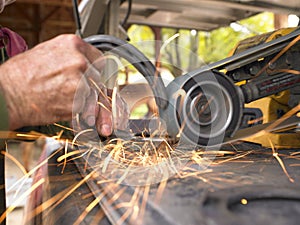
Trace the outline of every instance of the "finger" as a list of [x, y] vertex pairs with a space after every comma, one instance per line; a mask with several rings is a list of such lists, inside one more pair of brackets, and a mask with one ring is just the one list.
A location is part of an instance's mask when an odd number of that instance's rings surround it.
[[87, 71], [87, 76], [92, 79], [97, 83], [101, 82], [100, 81], [101, 75], [103, 70], [105, 66], [105, 58], [102, 52], [98, 49], [90, 44], [85, 42], [81, 40], [81, 43], [80, 48], [82, 53], [83, 53], [87, 60], [89, 64]]
[[90, 95], [91, 89], [88, 84], [86, 80], [83, 75], [83, 77], [80, 80], [77, 87], [74, 98], [72, 111], [74, 115], [75, 114], [83, 112], [86, 102], [87, 97]]
[[93, 61], [92, 60], [92, 65], [99, 71], [103, 71], [105, 67], [106, 63], [106, 59], [104, 55], [102, 53], [98, 58]]
[[76, 95], [81, 96], [86, 98], [90, 95], [91, 91], [91, 89], [86, 78], [83, 75], [79, 82], [77, 87], [76, 94]]
[[101, 57], [103, 57], [103, 53], [98, 49], [92, 45], [88, 43], [83, 41], [83, 45], [84, 45], [82, 49], [83, 49], [83, 51], [87, 58], [90, 62], [94, 62], [96, 60]]
[[101, 51], [90, 44], [86, 43], [86, 46], [84, 48], [84, 53], [86, 56], [88, 60], [93, 66], [96, 70], [101, 71], [104, 69], [105, 65], [105, 58], [102, 52]]
[[101, 71], [94, 67], [94, 65], [90, 64], [88, 67], [88, 68], [85, 73], [85, 76], [89, 83], [91, 87], [95, 88], [99, 90], [103, 87], [102, 82], [101, 84], [102, 71]]
[[96, 119], [97, 106], [97, 98], [98, 100], [97, 92], [94, 90], [92, 90], [90, 95], [87, 99], [81, 116], [84, 122], [90, 127], [95, 125]]
[[129, 108], [128, 105], [122, 97], [120, 97], [120, 99], [122, 107], [122, 119], [124, 128], [122, 129], [126, 129], [128, 125], [130, 114]]
[[96, 127], [99, 134], [103, 136], [108, 136], [112, 134], [113, 126], [113, 122], [111, 108], [111, 99], [107, 94], [107, 90], [106, 88], [100, 92], [98, 100], [99, 110], [96, 121]]
[[84, 108], [85, 104], [85, 102], [86, 98], [82, 96], [76, 96], [73, 103], [73, 108], [72, 110], [74, 115], [75, 115], [82, 112]]
[[112, 107], [116, 107], [115, 111], [116, 115], [114, 115], [115, 120], [116, 118], [115, 124], [116, 128], [121, 130], [125, 130], [126, 129], [128, 125], [129, 115], [130, 114], [129, 111], [127, 103], [124, 100], [117, 92], [116, 95], [116, 104]]

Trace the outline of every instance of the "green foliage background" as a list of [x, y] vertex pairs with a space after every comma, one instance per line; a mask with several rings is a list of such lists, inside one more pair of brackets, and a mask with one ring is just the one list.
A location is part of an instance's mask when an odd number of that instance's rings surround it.
[[[162, 28], [161, 32], [163, 44], [165, 42], [175, 34], [179, 32], [179, 37], [171, 41], [164, 49], [161, 53], [161, 60], [166, 67], [176, 76], [188, 70], [226, 58], [232, 49], [236, 46], [239, 41], [251, 36], [260, 34], [274, 30], [274, 15], [271, 13], [265, 12], [237, 22], [239, 29], [234, 29], [230, 26], [217, 29], [209, 32], [197, 31], [196, 35], [191, 34], [190, 30], [179, 30], [168, 28]], [[145, 26], [133, 25], [128, 29], [128, 34], [132, 44], [133, 44], [151, 59], [155, 59], [154, 35], [150, 27]]]

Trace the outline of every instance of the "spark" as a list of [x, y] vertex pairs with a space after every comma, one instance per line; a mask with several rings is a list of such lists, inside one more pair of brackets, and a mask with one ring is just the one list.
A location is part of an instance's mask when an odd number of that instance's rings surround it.
[[103, 192], [93, 200], [86, 208], [83, 212], [74, 223], [74, 225], [80, 225], [80, 224], [88, 214], [101, 200], [106, 194], [107, 193]]
[[[25, 177], [27, 173], [27, 172], [23, 165], [14, 157], [12, 155], [5, 151], [1, 151], [1, 155], [2, 154], [9, 158], [22, 172]], [[15, 193], [15, 197], [18, 194], [21, 188], [24, 184], [26, 180], [27, 179], [24, 179], [19, 188]]]
[[[138, 195], [140, 188], [138, 187], [136, 188], [135, 188], [134, 192], [131, 198], [130, 202], [121, 202], [115, 205], [114, 208], [115, 210], [123, 208], [128, 208], [124, 214], [117, 219], [118, 218], [115, 218], [115, 222], [112, 224], [123, 224], [123, 222], [127, 219], [134, 208], [137, 209], [133, 206], [136, 206], [138, 199]], [[112, 205], [112, 202], [116, 201], [120, 196], [123, 192], [122, 188], [120, 191], [115, 194], [112, 198], [108, 200], [108, 204]], [[132, 216], [136, 216], [134, 215], [132, 214]], [[118, 215], [117, 217], [119, 217]]]
[[[86, 151], [87, 152], [81, 155], [84, 156], [87, 154], [87, 155], [84, 168], [85, 168], [86, 171], [88, 165], [88, 161], [90, 160], [88, 160], [90, 156], [93, 152], [93, 151], [97, 149], [95, 148], [90, 149], [92, 150]], [[101, 157], [101, 151], [99, 151], [100, 153], [100, 159]]]
[[174, 40], [180, 36], [180, 35], [181, 34], [177, 33], [175, 34], [166, 40], [163, 44], [160, 49], [160, 53], [161, 52], [165, 49], [168, 44], [169, 44]]
[[87, 130], [83, 130], [79, 132], [79, 133], [75, 135], [72, 141], [72, 145], [73, 147], [75, 143], [79, 136], [85, 133], [91, 132], [95, 131], [92, 129], [85, 129]]
[[138, 219], [138, 223], [136, 224], [142, 224], [146, 208], [147, 201], [149, 197], [150, 185], [146, 185], [144, 189], [143, 197], [142, 199], [142, 203], [140, 209], [140, 218]]
[[265, 71], [269, 68], [270, 68], [270, 65], [273, 64], [285, 53], [294, 45], [300, 40], [300, 35], [299, 35], [295, 38], [286, 46], [271, 60], [270, 59], [269, 63], [265, 63], [267, 64], [259, 71], [258, 72], [254, 77], [254, 78], [259, 76]]
[[293, 108], [285, 114], [280, 118], [273, 123], [265, 129], [265, 132], [269, 132], [267, 131], [274, 129], [276, 126], [280, 124], [287, 119], [298, 112], [300, 109], [300, 104], [299, 104]]
[[300, 154], [299, 150], [298, 152], [294, 152], [289, 155], [293, 156], [298, 155]]
[[250, 125], [254, 124], [254, 125], [262, 121], [263, 121], [263, 117], [259, 117], [261, 118], [258, 118], [250, 120], [247, 121], [247, 124]]
[[110, 112], [111, 112], [111, 109], [106, 106], [101, 102], [98, 101], [97, 104], [107, 111]]
[[[59, 157], [58, 156], [57, 162], [60, 162], [67, 159], [68, 158], [74, 155], [77, 155], [83, 153], [83, 152], [86, 153], [86, 151], [82, 150], [74, 150], [76, 151], [66, 152], [67, 153], [63, 155]], [[70, 161], [73, 160], [72, 158]]]
[[3, 139], [11, 139], [28, 140], [35, 140], [42, 136], [46, 136], [45, 135], [35, 132], [24, 133], [12, 131], [0, 131], [0, 138]]
[[[179, 100], [179, 110], [181, 111], [183, 109], [184, 101], [185, 98], [187, 93], [184, 91], [186, 90], [180, 89], [178, 90], [173, 94], [172, 98], [177, 99], [179, 98], [180, 102]], [[178, 133], [179, 137], [182, 132], [184, 125], [180, 128], [179, 135]]]
[[296, 167], [300, 166], [300, 163], [296, 164], [295, 162], [294, 164], [290, 164], [290, 166], [296, 166]]
[[183, 168], [178, 175], [178, 176], [180, 179], [184, 179], [190, 177], [199, 177], [197, 176], [202, 175], [207, 173], [211, 173], [214, 171], [211, 169], [207, 169], [207, 168], [204, 170], [199, 170], [191, 167], [187, 167], [187, 166]]
[[[76, 190], [84, 183], [88, 181], [91, 177], [95, 175], [96, 171], [92, 171], [91, 173], [87, 175], [80, 181], [72, 187], [71, 187], [65, 191], [63, 195], [58, 195], [59, 197], [48, 199], [50, 200], [46, 202], [49, 204], [44, 204], [44, 202], [41, 206], [41, 210], [51, 207], [50, 210], [51, 210], [56, 207], [60, 204], [66, 199]], [[45, 206], [48, 205], [47, 207]]]
[[36, 139], [42, 136], [40, 134], [36, 134], [24, 133], [17, 133], [16, 136], [18, 137], [22, 137], [32, 139], [30, 138]]
[[238, 152], [230, 151], [220, 150], [212, 151], [214, 150], [210, 150], [208, 151], [193, 151], [192, 154], [193, 156], [198, 155], [198, 156], [207, 155], [214, 155], [218, 156], [231, 155], [236, 155], [237, 153]]
[[111, 151], [109, 155], [105, 158], [104, 165], [102, 169], [102, 173], [106, 173], [105, 172], [107, 169], [109, 162], [112, 157], [113, 153], [114, 155], [114, 151], [115, 150]]
[[128, 174], [131, 168], [131, 165], [129, 165], [123, 174], [119, 179], [117, 182], [117, 184], [121, 184], [126, 178], [126, 177]]
[[[65, 145], [64, 151], [64, 155], [67, 155], [68, 151], [68, 140], [66, 140]], [[67, 160], [67, 159], [65, 156], [63, 166], [61, 172], [61, 174], [63, 174], [66, 166]]]
[[[130, 221], [133, 221], [135, 225], [136, 224], [141, 224], [143, 219], [146, 205], [147, 199], [148, 201], [149, 188], [150, 186], [148, 185], [142, 188], [142, 189], [138, 187], [136, 188], [134, 193], [130, 201], [131, 202], [124, 203], [124, 202], [119, 204], [117, 207], [117, 208], [124, 207], [128, 207], [128, 208], [125, 212], [120, 218], [117, 222], [116, 224], [123, 224], [126, 219], [131, 215]], [[138, 205], [141, 191], [144, 191], [142, 197], [142, 201], [141, 206]]]
[[56, 135], [51, 137], [57, 140], [61, 139], [61, 138], [63, 134], [64, 130], [62, 130]]
[[101, 93], [102, 96], [106, 97], [106, 96], [103, 92], [102, 90], [96, 82], [91, 78], [89, 78], [89, 80], [93, 86], [97, 89], [99, 93]]
[[95, 215], [93, 220], [92, 220], [90, 224], [96, 224], [94, 225], [99, 224], [100, 224], [100, 221], [104, 218], [105, 214], [105, 212], [101, 210], [99, 211], [98, 211], [96, 215]]
[[126, 188], [124, 187], [122, 188], [111, 197], [108, 202], [111, 204], [116, 201], [118, 200], [116, 199], [119, 199], [121, 195], [125, 192]]
[[300, 40], [300, 35], [299, 35], [296, 37], [286, 46], [270, 61], [268, 65], [269, 67], [269, 65], [274, 63], [275, 62], [286, 52]]
[[[154, 77], [157, 78], [158, 78], [159, 74], [159, 70], [158, 69], [160, 66], [162, 53], [167, 46], [169, 44], [174, 40], [180, 36], [180, 35], [181, 34], [177, 33], [175, 34], [166, 40], [161, 47], [155, 63], [156, 65], [156, 69]], [[156, 87], [156, 85], [157, 79], [154, 79], [154, 81], [153, 86]]]
[[57, 123], [53, 123], [53, 125], [54, 125], [61, 128], [71, 131], [75, 132], [75, 130], [69, 127], [65, 126], [62, 125]]
[[248, 204], [248, 200], [244, 198], [242, 199], [241, 200], [241, 204], [246, 205]]
[[41, 204], [41, 205], [38, 206], [30, 212], [29, 211], [27, 217], [29, 220], [31, 219], [35, 216], [43, 212], [44, 210], [49, 209], [49, 211], [50, 211], [62, 202], [67, 198], [77, 189], [84, 183], [92, 177], [95, 173], [95, 171], [92, 171], [91, 173], [87, 175], [79, 182], [73, 186], [57, 194]]
[[[28, 177], [29, 178], [31, 176], [43, 166], [47, 164], [49, 159], [51, 158], [58, 153], [61, 149], [60, 147], [58, 150], [57, 150], [44, 160], [40, 162], [39, 163], [39, 164], [32, 169], [21, 177], [18, 181], [13, 184], [9, 190], [14, 188], [16, 186], [21, 182], [24, 183]], [[17, 191], [18, 193], [22, 186], [23, 185], [20, 185], [18, 190]]]
[[7, 152], [5, 151], [1, 151], [1, 154], [6, 155], [4, 156], [8, 158], [14, 163], [15, 163], [16, 166], [22, 171], [23, 175], [27, 174], [27, 172], [23, 165], [13, 156]]
[[268, 138], [270, 144], [272, 149], [273, 156], [278, 162], [286, 175], [291, 183], [294, 183], [294, 179], [292, 178], [291, 177], [287, 171], [285, 166], [283, 162], [279, 156], [278, 157], [278, 152], [276, 151], [274, 146], [270, 139]]
[[228, 158], [229, 159], [222, 160], [215, 163], [219, 164], [231, 161], [242, 158], [248, 155], [253, 153], [254, 151], [252, 150], [250, 151], [248, 151], [244, 153], [236, 155], [236, 156]]
[[300, 75], [300, 71], [296, 70], [288, 69], [278, 69], [273, 71], [275, 72], [273, 73], [277, 73], [275, 74], [280, 73], [288, 73], [298, 75]]
[[126, 211], [116, 223], [118, 225], [122, 225], [124, 222], [130, 215], [134, 207], [133, 205], [133, 207], [129, 207], [128, 211], [127, 209]]
[[140, 209], [138, 205], [134, 205], [133, 208], [133, 210], [131, 211], [133, 211], [131, 216], [130, 221], [136, 221], [139, 215], [139, 213]]
[[156, 195], [154, 202], [157, 204], [159, 204], [162, 198], [162, 196], [167, 184], [167, 179], [166, 179], [162, 181], [161, 181], [157, 190]]
[[31, 186], [31, 188], [24, 192], [11, 206], [7, 208], [7, 209], [0, 217], [0, 223], [2, 223], [9, 213], [10, 213], [16, 208], [18, 204], [24, 200], [29, 194], [35, 190], [41, 185], [45, 182], [45, 179], [43, 178], [41, 179], [37, 182]]
[[35, 208], [30, 210], [31, 211], [26, 212], [26, 218], [29, 222], [33, 218], [41, 213], [45, 210], [51, 207], [56, 202], [63, 197], [64, 197], [65, 193], [68, 190], [66, 190], [57, 194], [46, 201], [44, 202], [40, 205]]

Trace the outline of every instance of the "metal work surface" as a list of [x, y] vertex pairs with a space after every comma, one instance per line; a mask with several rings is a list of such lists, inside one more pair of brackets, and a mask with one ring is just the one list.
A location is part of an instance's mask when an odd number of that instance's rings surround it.
[[[176, 175], [163, 182], [147, 186], [131, 186], [105, 181], [99, 170], [92, 153], [89, 155], [89, 164], [82, 157], [75, 160], [76, 168], [73, 162], [68, 163], [64, 169], [64, 173], [60, 173], [64, 166], [57, 166], [56, 157], [51, 160], [48, 168], [49, 182], [47, 190], [49, 198], [78, 183], [85, 177], [88, 185], [83, 184], [69, 197], [64, 200], [59, 206], [44, 214], [44, 218], [57, 218], [52, 224], [69, 224], [82, 221], [84, 225], [96, 220], [98, 224], [206, 224], [218, 225], [249, 224], [277, 224], [294, 225], [299, 221], [300, 209], [300, 187], [299, 152], [295, 150], [273, 150], [260, 147], [262, 146], [241, 142], [221, 147], [217, 156], [207, 168], [202, 168], [203, 164], [194, 162], [187, 165]], [[73, 215], [65, 213], [70, 209]], [[89, 208], [92, 204], [94, 209]], [[64, 205], [71, 208], [64, 208]], [[79, 176], [79, 171], [83, 176]]]

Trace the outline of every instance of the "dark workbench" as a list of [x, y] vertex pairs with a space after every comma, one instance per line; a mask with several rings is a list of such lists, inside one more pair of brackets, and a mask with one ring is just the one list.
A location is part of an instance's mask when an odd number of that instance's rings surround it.
[[[230, 155], [218, 156], [209, 167], [203, 170], [197, 164], [191, 164], [180, 174], [186, 178], [175, 176], [170, 178], [165, 186], [153, 183], [150, 188], [111, 184], [107, 183], [97, 184], [102, 179], [96, 174], [88, 181], [75, 190], [72, 194], [56, 207], [45, 210], [39, 220], [44, 222], [39, 224], [73, 224], [79, 218], [90, 203], [98, 196], [101, 200], [90, 212], [83, 216], [82, 224], [111, 224], [109, 220], [119, 224], [160, 224], [221, 225], [234, 225], [249, 224], [263, 225], [267, 224], [278, 225], [297, 225], [300, 218], [300, 156], [295, 149], [278, 150], [278, 155], [286, 167], [288, 176], [284, 171], [279, 162], [272, 154], [272, 149], [267, 149], [255, 144], [241, 142], [225, 146], [220, 149], [237, 153]], [[63, 165], [58, 166], [57, 159], [64, 151], [63, 149], [61, 153], [50, 159], [48, 166], [48, 181], [44, 191], [44, 202], [82, 180], [82, 175], [89, 174], [89, 168], [85, 168], [82, 158], [67, 163], [62, 174]], [[134, 196], [140, 196], [136, 202], [135, 206], [124, 204], [131, 201]], [[105, 197], [101, 198], [104, 191], [106, 193]], [[103, 209], [108, 217], [103, 216]], [[109, 200], [115, 197], [114, 201]], [[115, 193], [119, 194], [117, 198]]]

